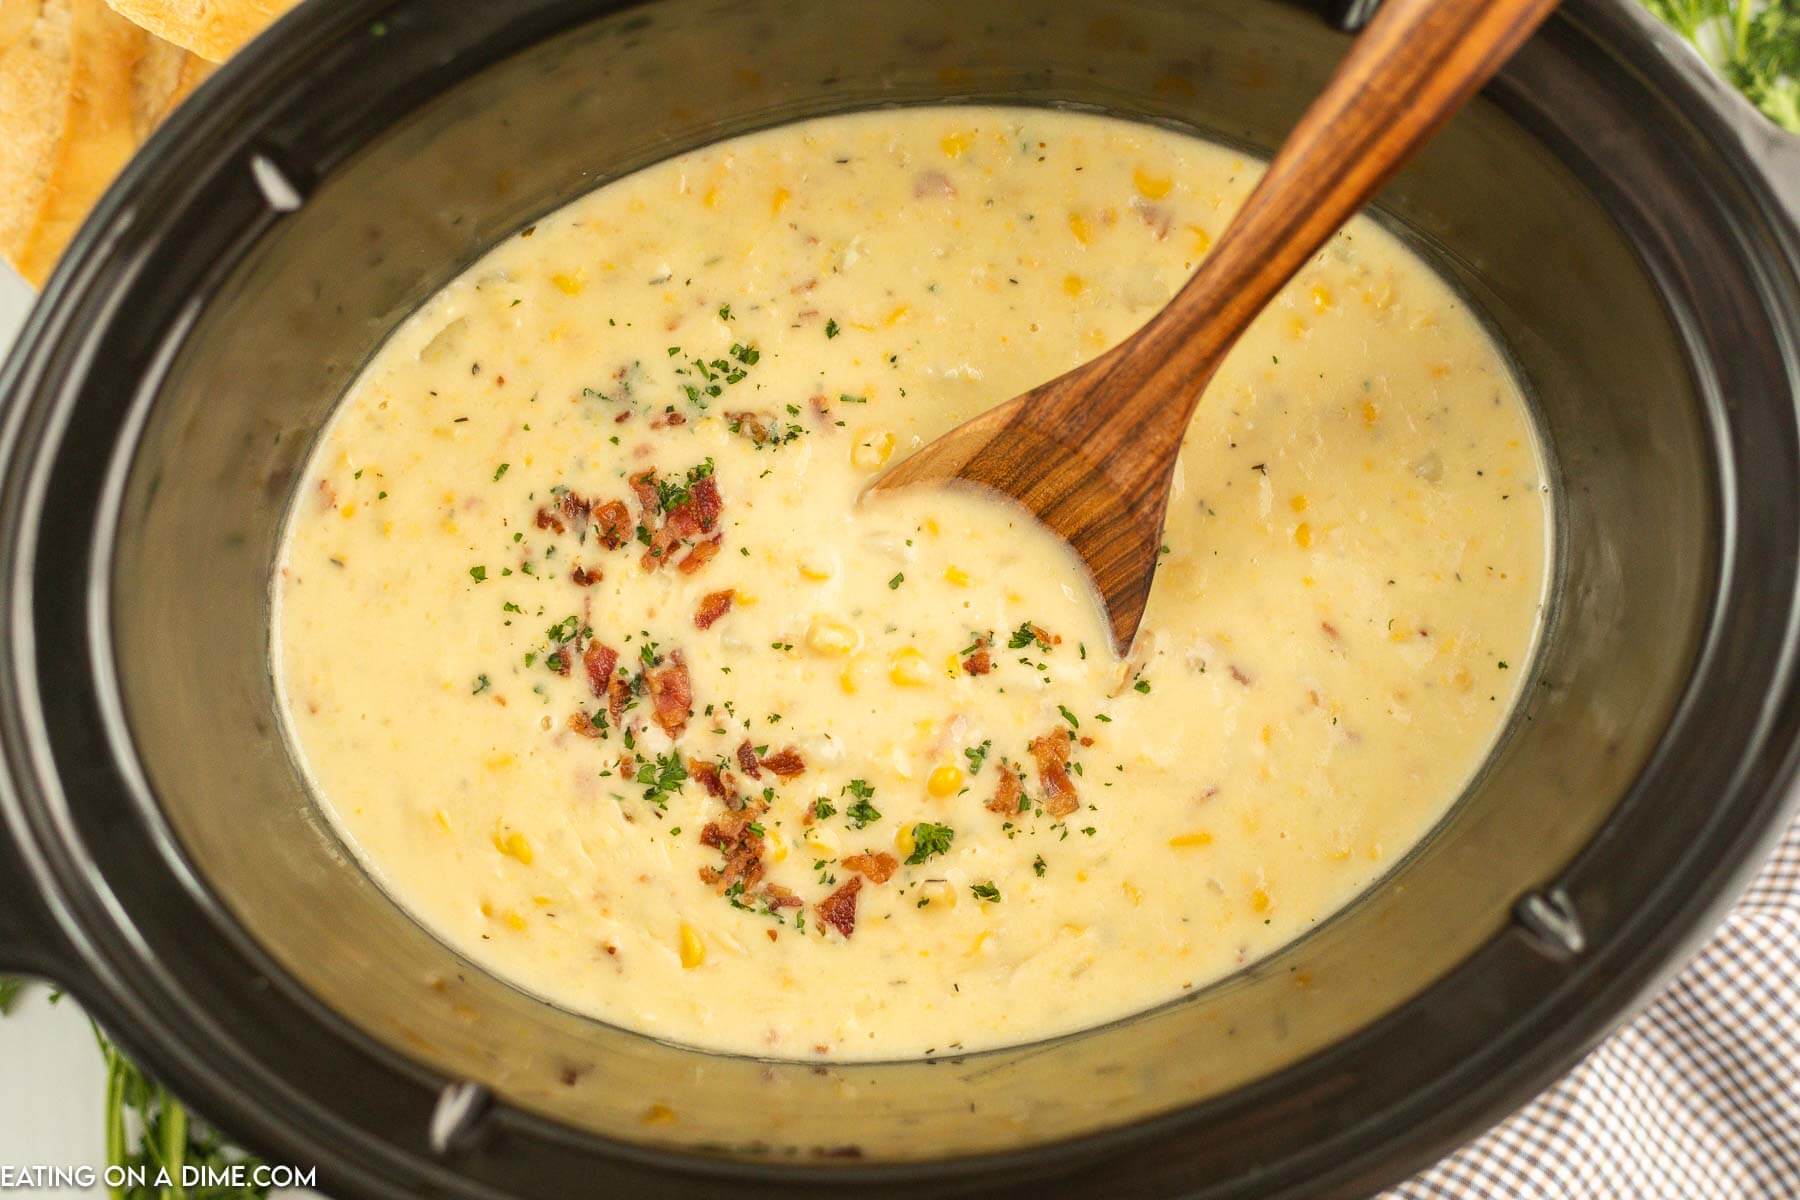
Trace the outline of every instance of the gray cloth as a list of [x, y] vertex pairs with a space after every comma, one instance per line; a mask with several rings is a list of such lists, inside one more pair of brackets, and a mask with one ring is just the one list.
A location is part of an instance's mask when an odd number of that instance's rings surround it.
[[1483, 1136], [1385, 1195], [1384, 1200], [1790, 1200], [1800, 1199], [1800, 825], [1795, 825], [1712, 941], [1643, 1014], [1594, 1050], [1561, 1081]]

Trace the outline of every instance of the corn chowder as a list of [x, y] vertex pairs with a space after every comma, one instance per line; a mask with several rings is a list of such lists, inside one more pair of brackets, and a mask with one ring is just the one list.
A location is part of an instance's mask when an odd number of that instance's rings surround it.
[[1517, 383], [1476, 319], [1448, 287], [1370, 220], [1355, 220], [1281, 294], [1218, 373], [1188, 433], [1168, 517], [1165, 555], [1134, 652], [1116, 660], [1096, 600], [1067, 548], [997, 499], [928, 490], [858, 507], [858, 494], [881, 468], [977, 412], [1082, 362], [1147, 320], [1200, 261], [1261, 168], [1224, 148], [1137, 124], [1052, 111], [942, 108], [829, 117], [687, 153], [598, 190], [500, 245], [411, 317], [364, 371], [322, 441], [294, 509], [277, 579], [274, 654], [290, 730], [328, 814], [372, 874], [449, 945], [529, 991], [601, 1019], [694, 1046], [778, 1057], [853, 1059], [967, 1051], [1074, 1030], [1172, 999], [1264, 956], [1345, 905], [1433, 827], [1483, 760], [1518, 691], [1537, 625], [1548, 548], [1543, 469]]

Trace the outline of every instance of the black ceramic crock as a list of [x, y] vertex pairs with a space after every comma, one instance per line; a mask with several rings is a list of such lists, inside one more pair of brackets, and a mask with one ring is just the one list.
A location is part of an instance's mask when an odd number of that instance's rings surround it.
[[1272, 148], [1345, 48], [1317, 6], [1254, 0], [667, 0], [638, 4], [563, 1], [341, 0], [306, 4], [221, 71], [130, 166], [76, 239], [0, 377], [0, 965], [61, 982], [148, 1066], [236, 1136], [279, 1160], [318, 1165], [327, 1191], [364, 1196], [786, 1195], [859, 1186], [874, 1194], [1038, 1194], [1052, 1178], [1070, 1195], [1362, 1195], [1430, 1161], [1526, 1100], [1618, 1022], [1696, 947], [1785, 821], [1796, 763], [1796, 553], [1799, 546], [1800, 155], [1629, 4], [1573, 0], [1381, 198], [1382, 214], [1455, 280], [1509, 348], [1534, 398], [1559, 485], [1555, 602], [1523, 707], [1482, 775], [1439, 830], [1365, 898], [1288, 950], [1201, 994], [1109, 1027], [1042, 1045], [935, 1061], [816, 1067], [701, 1054], [612, 1029], [539, 1003], [446, 952], [373, 886], [318, 818], [279, 732], [268, 671], [268, 585], [281, 515], [331, 405], [389, 330], [487, 246], [586, 189], [707, 141], [801, 117], [886, 104], [963, 102], [1076, 105]]

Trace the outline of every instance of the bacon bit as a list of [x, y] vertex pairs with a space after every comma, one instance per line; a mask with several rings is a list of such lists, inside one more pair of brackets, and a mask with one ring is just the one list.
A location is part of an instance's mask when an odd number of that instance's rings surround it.
[[702, 598], [693, 621], [697, 629], [706, 630], [729, 611], [733, 603], [735, 592], [730, 588], [709, 593]]
[[653, 522], [659, 514], [659, 503], [656, 485], [657, 473], [654, 467], [628, 477], [628, 482], [633, 491], [638, 503], [641, 517], [647, 525]]
[[689, 503], [694, 506], [700, 530], [709, 533], [714, 529], [722, 512], [722, 497], [713, 476], [709, 475], [693, 484]]
[[1028, 627], [1036, 640], [1053, 645], [1059, 645], [1062, 641], [1061, 636], [1053, 634], [1034, 623], [1028, 623]]
[[768, 883], [762, 888], [761, 897], [772, 909], [793, 908], [803, 907], [804, 903], [798, 895], [780, 884]]
[[1071, 740], [1067, 729], [1059, 727], [1048, 734], [1031, 741], [1027, 746], [1036, 763], [1045, 810], [1054, 818], [1061, 819], [1079, 808], [1075, 786], [1067, 770], [1071, 749]]
[[757, 779], [761, 774], [758, 758], [754, 748], [749, 741], [745, 740], [736, 749], [735, 756], [740, 768], [748, 778]]
[[1232, 678], [1241, 685], [1248, 687], [1252, 682], [1251, 678], [1236, 665], [1232, 664], [1229, 668], [1229, 672]]
[[773, 435], [770, 427], [757, 413], [750, 411], [724, 413], [731, 431], [746, 435], [755, 446], [760, 447], [767, 443]]
[[1084, 747], [1092, 747], [1095, 743], [1095, 739], [1091, 736], [1084, 735], [1078, 739], [1079, 744]]
[[603, 579], [603, 571], [597, 567], [590, 571], [577, 564], [571, 571], [570, 579], [579, 587], [589, 587]]
[[998, 778], [996, 793], [985, 807], [999, 815], [1010, 817], [1015, 816], [1020, 810], [1020, 801], [1023, 794], [1023, 789], [1018, 777], [1011, 768], [1003, 765]]
[[[597, 699], [609, 699], [609, 686], [618, 662], [618, 653], [595, 639], [588, 642], [582, 656], [590, 688]], [[617, 723], [617, 714], [613, 719]]]
[[720, 850], [725, 855], [722, 868], [701, 867], [699, 877], [722, 894], [740, 882], [747, 894], [762, 877], [764, 870], [762, 862], [763, 839], [750, 828], [762, 810], [758, 808], [728, 813], [718, 821], [706, 823], [701, 832], [701, 844]]
[[773, 755], [762, 757], [761, 766], [773, 772], [776, 776], [785, 780], [799, 775], [807, 768], [804, 759], [797, 747], [789, 746]]
[[634, 531], [627, 508], [622, 502], [614, 500], [598, 505], [593, 509], [592, 516], [598, 527], [601, 544], [610, 550], [618, 549], [630, 541]]
[[853, 876], [815, 906], [821, 921], [835, 929], [845, 938], [849, 938], [854, 932], [856, 920], [857, 895], [862, 885], [862, 877]]
[[964, 660], [962, 664], [966, 673], [972, 676], [979, 676], [991, 673], [993, 666], [990, 651], [985, 647], [977, 650]]
[[667, 427], [679, 427], [686, 423], [686, 416], [679, 412], [666, 412], [651, 420], [650, 427], [654, 429], [659, 429]]
[[572, 645], [565, 644], [547, 656], [545, 662], [557, 675], [566, 676], [570, 674], [575, 651]]
[[615, 424], [623, 424], [628, 422], [633, 415], [632, 411], [628, 409], [616, 414], [614, 418]]
[[1338, 629], [1331, 622], [1321, 621], [1320, 624], [1321, 629], [1333, 642], [1341, 640], [1341, 636]]
[[824, 394], [815, 394], [809, 398], [809, 404], [821, 427], [828, 429], [832, 427], [831, 412], [832, 411]]
[[846, 869], [857, 872], [869, 878], [871, 882], [878, 885], [886, 882], [898, 870], [899, 862], [896, 856], [885, 852], [866, 852], [844, 858], [841, 863]]
[[818, 279], [815, 277], [794, 285], [790, 289], [791, 294], [798, 295], [812, 290], [818, 285]]
[[559, 535], [566, 532], [566, 527], [560, 518], [547, 507], [540, 506], [537, 510], [535, 516], [535, 524], [537, 528], [550, 530]]
[[699, 782], [707, 793], [716, 799], [724, 800], [728, 795], [718, 767], [715, 763], [697, 758], [689, 758], [687, 766], [689, 776]]
[[914, 178], [913, 193], [918, 200], [932, 197], [953, 198], [957, 195], [957, 189], [946, 174], [937, 170], [927, 170], [918, 173]]
[[591, 503], [572, 491], [563, 493], [560, 506], [564, 516], [570, 524], [578, 529], [585, 526], [592, 508]]
[[686, 726], [693, 699], [691, 680], [685, 661], [680, 651], [672, 651], [663, 665], [646, 669], [643, 674], [653, 706], [653, 715], [656, 722], [671, 739], [679, 738]]
[[678, 570], [684, 574], [693, 574], [718, 554], [722, 543], [722, 534], [695, 545], [677, 564]]
[[596, 739], [602, 737], [605, 730], [600, 726], [594, 724], [586, 712], [578, 711], [568, 718], [567, 725], [570, 730], [583, 737]]

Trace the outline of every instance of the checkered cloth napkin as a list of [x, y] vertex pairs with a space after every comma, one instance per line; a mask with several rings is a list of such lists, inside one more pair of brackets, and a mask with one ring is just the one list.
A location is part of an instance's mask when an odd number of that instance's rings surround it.
[[1796, 824], [1712, 941], [1647, 1011], [1602, 1044], [1555, 1086], [1480, 1138], [1383, 1196], [1382, 1200], [1800, 1200], [1800, 824]]

